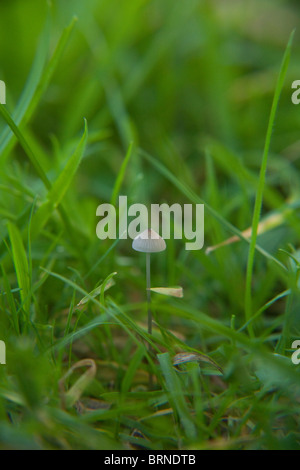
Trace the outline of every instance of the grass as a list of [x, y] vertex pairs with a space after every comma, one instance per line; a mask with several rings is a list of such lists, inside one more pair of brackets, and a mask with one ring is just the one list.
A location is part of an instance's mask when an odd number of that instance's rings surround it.
[[[276, 113], [288, 66], [289, 62], [294, 31], [293, 32], [290, 37], [282, 63], [276, 87], [271, 109], [270, 117], [268, 125], [263, 155], [259, 180], [259, 184], [256, 195], [253, 217], [251, 235], [251, 240], [249, 250], [247, 266], [245, 302], [245, 312], [247, 321], [251, 318], [252, 311], [251, 298], [251, 292], [252, 276], [256, 241], [259, 222], [263, 199], [263, 193], [267, 168], [267, 161], [271, 143], [271, 137], [276, 115]], [[253, 335], [252, 323], [249, 329], [249, 333]]]
[[[299, 366], [291, 362], [293, 340], [299, 339], [300, 194], [299, 139], [300, 113], [291, 100], [291, 85], [298, 77], [300, 12], [294, 1], [252, 2], [246, 9], [240, 0], [223, 9], [223, 2], [137, 0], [127, 1], [108, 0], [68, 1], [39, 2], [19, 0], [0, 6], [0, 79], [6, 81], [7, 105], [0, 105], [0, 340], [6, 343], [6, 365], [0, 365], [0, 449], [181, 449], [300, 449]], [[152, 332], [147, 331], [147, 305], [145, 289], [145, 257], [133, 251], [131, 239], [99, 240], [96, 235], [96, 207], [103, 202], [116, 204], [120, 195], [127, 195], [129, 203], [205, 204], [205, 248], [197, 251], [185, 251], [185, 240], [166, 240], [167, 250], [151, 256], [151, 286], [182, 286], [183, 299], [151, 292]]]

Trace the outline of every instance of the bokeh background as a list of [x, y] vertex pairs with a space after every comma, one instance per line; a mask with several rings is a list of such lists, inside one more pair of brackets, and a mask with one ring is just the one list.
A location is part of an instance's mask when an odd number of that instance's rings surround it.
[[[272, 101], [283, 55], [292, 31], [296, 28], [290, 61], [278, 107], [269, 156], [261, 220], [275, 213], [274, 228], [264, 227], [257, 243], [287, 268], [288, 276], [274, 260], [256, 252], [252, 286], [253, 313], [263, 309], [255, 324], [257, 341], [280, 355], [289, 370], [292, 340], [299, 334], [299, 297], [296, 278], [299, 242], [299, 196], [300, 108], [291, 102], [292, 81], [300, 79], [299, 1], [213, 0], [112, 0], [58, 1], [12, 0], [0, 3], [0, 77], [7, 85], [7, 111], [12, 115], [50, 182], [57, 180], [79, 140], [87, 119], [89, 135], [81, 164], [62, 201], [69, 222], [54, 208], [40, 231], [31, 239], [29, 235], [32, 215], [47, 198], [48, 191], [19, 142], [13, 136], [2, 116], [0, 120], [0, 194], [1, 274], [0, 339], [7, 341], [7, 366], [0, 366], [0, 447], [87, 448], [125, 447], [133, 443], [156, 448], [178, 448], [181, 438], [199, 448], [213, 446], [220, 438], [226, 448], [265, 448], [298, 447], [298, 405], [294, 402], [296, 386], [295, 366], [287, 380], [281, 367], [269, 376], [264, 369], [252, 371], [250, 350], [240, 359], [239, 346], [220, 329], [206, 328], [196, 311], [228, 328], [237, 329], [245, 325], [245, 277], [249, 245], [242, 241], [224, 246], [207, 255], [205, 250], [231, 237], [233, 233], [209, 211], [205, 211], [205, 247], [198, 252], [187, 252], [181, 240], [168, 240], [166, 252], [152, 259], [153, 284], [160, 286], [182, 285], [185, 299], [174, 304], [172, 299], [155, 297], [156, 321], [182, 341], [181, 348], [164, 337], [158, 348], [171, 354], [182, 351], [183, 344], [209, 355], [226, 369], [226, 378], [205, 376], [201, 400], [195, 377], [189, 382], [191, 396], [199, 397], [191, 413], [193, 426], [182, 429], [182, 416], [172, 401], [169, 407], [179, 414], [179, 424], [166, 416], [148, 426], [140, 424], [140, 415], [149, 416], [145, 376], [148, 362], [132, 366], [137, 348], [126, 327], [138, 334], [131, 324], [84, 329], [99, 313], [99, 306], [92, 305], [79, 317], [74, 306], [83, 297], [70, 282], [89, 292], [111, 273], [117, 271], [116, 284], [109, 290], [110, 299], [143, 328], [145, 324], [145, 258], [132, 251], [130, 239], [113, 244], [112, 240], [99, 241], [96, 236], [96, 206], [109, 201], [131, 141], [133, 150], [124, 173], [119, 193], [127, 195], [130, 203], [196, 203], [180, 188], [182, 184], [215, 210], [219, 216], [242, 232], [251, 226], [263, 150]], [[63, 412], [60, 407], [58, 381], [70, 366], [83, 358], [92, 358], [98, 365], [97, 379], [79, 394], [96, 401], [102, 399], [114, 409], [99, 432], [97, 419], [82, 419], [84, 404]], [[7, 230], [9, 221], [21, 237], [28, 266], [30, 306], [24, 310], [12, 233]], [[142, 393], [128, 412], [120, 396], [131, 388]], [[41, 268], [53, 271], [71, 282], [46, 274]], [[57, 48], [63, 33], [67, 39], [59, 54]], [[155, 411], [164, 409], [164, 400], [159, 396]], [[80, 341], [69, 335], [81, 330]], [[176, 180], [168, 178], [162, 168], [170, 171]], [[65, 30], [75, 17], [70, 34]], [[246, 404], [234, 408], [236, 399]], [[158, 374], [157, 387], [164, 381]], [[140, 414], [138, 419], [133, 412], [135, 406]], [[212, 417], [220, 410], [219, 420]], [[136, 427], [141, 434], [131, 434]], [[6, 293], [10, 285], [12, 298]]]

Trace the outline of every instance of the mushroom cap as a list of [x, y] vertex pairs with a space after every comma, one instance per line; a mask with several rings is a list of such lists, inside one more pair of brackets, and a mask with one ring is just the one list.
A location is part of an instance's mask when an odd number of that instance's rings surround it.
[[151, 253], [164, 251], [166, 248], [166, 244], [163, 238], [159, 236], [160, 235], [151, 229], [147, 229], [141, 233], [136, 237], [134, 239], [132, 244], [132, 248], [137, 251], [147, 253]]

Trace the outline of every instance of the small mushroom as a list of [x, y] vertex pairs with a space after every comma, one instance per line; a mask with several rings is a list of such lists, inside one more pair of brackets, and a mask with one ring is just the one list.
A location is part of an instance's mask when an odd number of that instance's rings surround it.
[[[166, 249], [166, 244], [163, 238], [159, 236], [160, 235], [151, 229], [147, 229], [133, 239], [132, 248], [137, 251], [146, 253], [146, 285], [147, 293], [148, 315], [148, 333], [152, 335], [152, 323], [151, 300], [151, 280], [150, 259], [150, 254], [163, 251]], [[149, 379], [149, 383], [150, 389], [152, 386], [152, 377], [150, 373]], [[148, 349], [151, 351], [151, 348]]]
[[164, 251], [166, 248], [166, 244], [163, 238], [158, 235], [153, 229], [147, 229], [133, 239], [132, 248], [137, 251], [147, 253], [151, 253]]

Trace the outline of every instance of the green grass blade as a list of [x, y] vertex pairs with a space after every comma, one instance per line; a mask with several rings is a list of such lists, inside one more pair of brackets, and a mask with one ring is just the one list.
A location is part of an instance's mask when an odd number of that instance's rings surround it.
[[77, 305], [77, 308], [82, 308], [90, 299], [90, 297], [96, 297], [101, 295], [100, 301], [104, 306], [104, 292], [114, 285], [114, 282], [112, 278], [114, 276], [118, 273], [114, 272], [109, 275], [99, 286], [89, 293], [89, 296], [86, 296], [82, 299], [80, 301]]
[[88, 121], [84, 120], [85, 124], [83, 134], [73, 154], [68, 161], [65, 167], [57, 179], [52, 186], [51, 190], [49, 192], [47, 197], [50, 202], [52, 202], [55, 207], [59, 205], [71, 183], [79, 166], [82, 159], [86, 144], [88, 136], [88, 129], [87, 122]]
[[[46, 67], [45, 67], [38, 84], [35, 82], [36, 75], [33, 73], [38, 71], [38, 66], [41, 67], [43, 59], [42, 60], [43, 48], [41, 48], [40, 54], [41, 58], [33, 65], [33, 69], [31, 74], [32, 78], [25, 87], [24, 92], [24, 96], [27, 95], [26, 100], [21, 98], [20, 106], [17, 113], [14, 118], [15, 123], [21, 127], [29, 121], [40, 101], [42, 96], [47, 88], [58, 64], [61, 59], [64, 50], [77, 19], [74, 17], [68, 27], [65, 28], [58, 42], [54, 52]], [[4, 160], [7, 155], [8, 155], [9, 151], [5, 151], [6, 148], [11, 149], [11, 144], [13, 137], [12, 133], [5, 138], [0, 145], [0, 154]], [[9, 126], [19, 141], [19, 139], [14, 130], [8, 122], [7, 122]], [[31, 101], [29, 98], [29, 91], [32, 96]], [[34, 94], [33, 91], [34, 85], [36, 87]], [[45, 40], [45, 46], [46, 44], [46, 38]]]
[[[188, 187], [182, 182], [160, 162], [148, 153], [141, 149], [139, 149], [139, 154], [143, 157], [149, 162], [163, 175], [183, 194], [194, 204], [204, 204], [206, 213], [207, 212], [217, 220], [228, 232], [238, 236], [242, 240], [250, 244], [250, 240], [244, 236], [242, 232], [224, 218], [205, 201], [201, 198], [192, 190]], [[262, 255], [271, 260], [279, 266], [282, 270], [287, 271], [286, 267], [277, 259], [256, 243], [255, 247]]]
[[15, 331], [18, 335], [20, 333], [19, 320], [16, 308], [14, 297], [13, 298], [11, 287], [5, 271], [5, 269], [3, 263], [1, 267], [2, 269], [2, 275], [3, 283], [7, 299], [8, 306], [12, 317], [13, 324], [14, 324]]
[[238, 331], [242, 331], [246, 328], [248, 327], [249, 323], [253, 322], [256, 319], [267, 309], [272, 305], [278, 300], [282, 299], [282, 298], [290, 295], [292, 290], [288, 289], [277, 295], [260, 308], [245, 324], [240, 327]]
[[46, 174], [35, 155], [24, 136], [19, 127], [15, 122], [12, 117], [6, 109], [4, 105], [0, 104], [0, 113], [15, 135], [20, 143], [35, 169], [40, 178], [48, 189], [50, 190], [51, 184]]
[[128, 144], [133, 138], [133, 133], [131, 127], [130, 119], [127, 111], [125, 105], [121, 91], [118, 85], [116, 80], [110, 75], [109, 80], [102, 79], [104, 89], [106, 94], [107, 102], [109, 109], [118, 129], [124, 148], [127, 148]]
[[121, 389], [122, 393], [127, 393], [130, 389], [134, 376], [144, 356], [144, 348], [140, 347], [139, 347], [135, 353], [130, 363], [126, 373], [122, 382], [122, 384]]
[[[294, 30], [290, 36], [287, 47], [285, 51], [281, 66], [280, 72], [278, 77], [271, 109], [267, 131], [264, 148], [258, 186], [255, 203], [252, 224], [252, 233], [248, 255], [246, 278], [245, 301], [245, 315], [246, 321], [249, 321], [252, 315], [252, 278], [254, 261], [258, 227], [262, 205], [268, 157], [270, 146], [272, 133], [277, 109], [287, 70], [289, 63], [294, 32]], [[253, 325], [249, 323], [248, 330], [250, 335], [254, 335]]]
[[[105, 312], [108, 312], [113, 318], [115, 320], [133, 337], [132, 333], [130, 332], [129, 327], [130, 327], [142, 338], [150, 343], [153, 348], [157, 346], [150, 340], [147, 334], [123, 311], [115, 304], [111, 301], [108, 307], [102, 305], [101, 302], [94, 297], [89, 293], [79, 286], [76, 283], [57, 273], [49, 271], [49, 270], [42, 267], [41, 268], [44, 272], [62, 281], [74, 289], [78, 292], [82, 294], [93, 303]], [[134, 336], [135, 343], [140, 344]], [[126, 321], [125, 323], [124, 318]]]
[[[54, 190], [43, 168], [20, 128], [14, 121], [6, 109], [4, 105], [0, 104], [0, 113], [13, 131], [20, 143], [40, 178], [48, 190], [52, 189], [49, 193], [49, 199], [46, 206], [44, 206], [39, 216], [39, 223], [35, 222], [33, 229], [32, 235], [38, 231], [38, 227], [43, 225], [42, 222], [47, 219], [47, 214], [52, 212], [51, 211], [52, 204], [57, 202], [58, 210], [59, 211], [67, 232], [74, 246], [80, 254], [80, 259], [86, 264], [85, 254], [82, 250], [81, 244], [69, 219], [69, 215], [59, 203], [65, 194], [65, 182], [59, 177], [55, 184]], [[75, 151], [72, 162], [80, 160], [85, 144], [85, 132], [87, 132], [87, 127], [86, 125], [83, 137]], [[66, 176], [69, 181], [69, 176], [73, 176], [72, 172], [76, 165], [75, 163], [69, 163], [68, 169], [71, 170], [71, 174]]]
[[120, 191], [121, 186], [124, 179], [125, 173], [127, 166], [132, 154], [133, 145], [132, 141], [129, 146], [124, 160], [118, 173], [118, 175], [112, 192], [111, 203], [113, 205], [117, 204], [116, 203], [117, 198]]
[[32, 224], [32, 236], [35, 237], [43, 227], [53, 212], [59, 205], [70, 186], [77, 171], [84, 153], [88, 134], [87, 123], [85, 120], [85, 126], [83, 134], [74, 152], [68, 161], [65, 167], [48, 192], [47, 199], [39, 208], [33, 217]]
[[[13, 114], [13, 118], [17, 124], [20, 124], [29, 107], [41, 78], [46, 61], [48, 52], [50, 37], [50, 16], [48, 16], [38, 46], [32, 67], [20, 99]], [[6, 128], [2, 134], [0, 140], [0, 154], [4, 160], [5, 158], [3, 154], [5, 150], [7, 155], [10, 149], [14, 134], [9, 128]]]
[[23, 243], [21, 234], [18, 228], [13, 223], [9, 222], [8, 225], [8, 230], [9, 236], [11, 243], [12, 254], [16, 273], [19, 286], [21, 290], [20, 292], [23, 308], [26, 314], [29, 320], [30, 307], [31, 295], [31, 291], [30, 287], [31, 283], [29, 275], [29, 269], [27, 257]]
[[174, 369], [170, 358], [169, 353], [158, 354], [158, 358], [166, 383], [166, 388], [169, 395], [171, 405], [177, 412], [179, 416], [181, 422], [186, 434], [187, 438], [192, 439], [196, 437], [196, 430], [195, 425], [191, 417], [185, 397], [184, 391], [179, 379]]
[[109, 323], [107, 313], [97, 317], [83, 327], [77, 330], [67, 334], [64, 338], [56, 341], [50, 348], [54, 351], [58, 351], [64, 348], [72, 343], [77, 340], [83, 337], [94, 329], [101, 326], [108, 324], [116, 324], [110, 321]]

